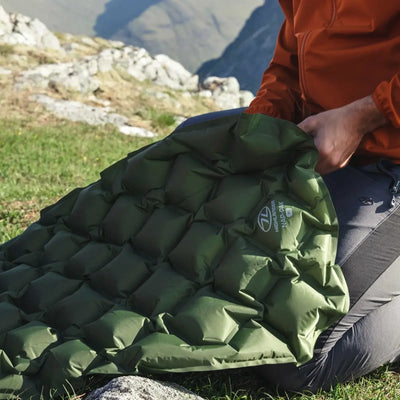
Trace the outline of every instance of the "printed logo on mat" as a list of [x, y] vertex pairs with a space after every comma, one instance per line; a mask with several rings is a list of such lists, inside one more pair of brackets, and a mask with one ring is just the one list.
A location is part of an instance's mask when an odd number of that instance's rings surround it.
[[260, 212], [258, 216], [258, 224], [261, 229], [265, 232], [269, 232], [271, 230], [272, 224], [272, 214], [270, 208], [266, 205]]
[[273, 227], [274, 232], [279, 232], [280, 228], [285, 229], [287, 226], [287, 219], [291, 218], [293, 214], [293, 209], [289, 207], [285, 207], [283, 202], [278, 202], [278, 204], [273, 200], [270, 207], [268, 206], [263, 207], [258, 216], [258, 224], [261, 230], [266, 233], [270, 231]]

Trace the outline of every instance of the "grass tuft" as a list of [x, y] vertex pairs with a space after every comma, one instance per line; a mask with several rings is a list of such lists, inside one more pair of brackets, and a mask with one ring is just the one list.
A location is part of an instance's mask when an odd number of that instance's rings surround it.
[[2, 57], [6, 57], [6, 58], [14, 53], [14, 46], [7, 44], [0, 44], [0, 56]]

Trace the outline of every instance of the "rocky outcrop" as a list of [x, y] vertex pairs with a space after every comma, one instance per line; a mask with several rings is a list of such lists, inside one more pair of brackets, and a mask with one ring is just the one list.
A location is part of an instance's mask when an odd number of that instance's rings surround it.
[[89, 56], [75, 62], [67, 63], [41, 65], [33, 69], [23, 72], [16, 79], [15, 88], [19, 89], [36, 87], [43, 88], [52, 87], [60, 85], [70, 90], [86, 93], [93, 92], [100, 88], [100, 81], [97, 76], [101, 72], [107, 72], [113, 69], [124, 71], [139, 81], [147, 80], [157, 85], [168, 87], [177, 90], [185, 91], [189, 93], [212, 98], [221, 109], [241, 107], [248, 105], [253, 97], [250, 92], [241, 91], [237, 80], [233, 77], [227, 78], [210, 77], [200, 84], [198, 75], [193, 75], [177, 62], [164, 55], [151, 56], [145, 49], [130, 46], [126, 46], [121, 49], [110, 48], [102, 51], [97, 55]]
[[99, 88], [100, 83], [96, 76], [100, 72], [108, 72], [114, 69], [124, 70], [130, 75], [140, 81], [148, 80], [155, 84], [169, 87], [173, 89], [187, 90], [192, 91], [198, 88], [198, 75], [193, 76], [178, 63], [163, 55], [153, 57], [144, 49], [127, 46], [121, 49], [105, 49], [97, 55], [89, 56], [75, 62], [69, 63], [51, 64], [41, 65], [33, 69], [23, 72], [16, 80], [16, 89], [27, 87], [47, 87], [54, 84], [63, 86], [68, 89], [84, 93], [92, 92]]
[[222, 78], [213, 76], [206, 78], [201, 85], [202, 90], [198, 93], [202, 96], [212, 98], [221, 109], [228, 109], [248, 106], [254, 97], [250, 91], [241, 91], [239, 83], [235, 77]]
[[157, 381], [142, 377], [136, 376], [127, 376], [113, 379], [111, 382], [104, 387], [96, 390], [87, 396], [85, 400], [171, 400], [205, 400], [184, 388], [175, 384]]
[[[73, 37], [61, 46], [58, 40], [40, 21], [17, 14], [8, 14], [0, 6], [0, 40], [12, 44], [21, 43], [31, 46], [51, 47], [64, 51], [62, 55], [68, 62], [53, 64], [42, 64], [13, 76], [15, 90], [27, 89], [32, 93], [37, 93], [42, 89], [51, 89], [55, 92], [66, 94], [61, 88], [80, 93], [88, 98], [94, 93], [101, 92], [101, 74], [116, 71], [132, 77], [138, 81], [147, 81], [156, 85], [179, 91], [186, 97], [210, 97], [221, 110], [248, 106], [253, 97], [250, 92], [241, 90], [237, 79], [233, 77], [220, 78], [213, 76], [199, 83], [199, 76], [191, 73], [180, 64], [164, 54], [152, 56], [143, 48], [127, 46], [120, 42], [105, 42], [107, 47], [98, 53], [78, 59], [74, 58], [74, 49], [82, 45], [75, 43]], [[109, 123], [115, 125], [124, 134], [140, 136], [155, 136], [152, 132], [130, 126], [126, 117], [114, 113], [106, 107], [94, 107], [66, 100], [57, 100], [43, 94], [31, 95], [31, 99], [43, 104], [46, 109], [59, 116], [74, 121], [80, 121], [95, 125]], [[93, 50], [101, 48], [93, 38], [83, 37], [78, 39]], [[157, 99], [168, 95], [161, 89], [154, 94]], [[1, 68], [0, 74], [5, 75], [12, 72]], [[182, 122], [182, 117], [177, 116], [176, 123]]]
[[154, 137], [158, 135], [142, 128], [129, 126], [127, 118], [119, 114], [114, 113], [112, 109], [108, 107], [99, 107], [89, 106], [77, 101], [57, 100], [45, 95], [44, 94], [31, 95], [31, 99], [43, 104], [45, 108], [59, 117], [74, 121], [84, 122], [91, 125], [101, 125], [110, 124], [116, 126], [120, 132], [127, 135], [145, 137]]
[[47, 29], [45, 25], [37, 19], [35, 19], [19, 14], [9, 14], [0, 6], [0, 41], [10, 44], [22, 44], [31, 46], [56, 49], [61, 51], [61, 47], [59, 41], [55, 35]]

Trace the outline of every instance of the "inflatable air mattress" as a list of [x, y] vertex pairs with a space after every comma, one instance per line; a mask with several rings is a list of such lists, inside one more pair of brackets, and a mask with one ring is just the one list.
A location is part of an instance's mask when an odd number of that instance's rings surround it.
[[268, 363], [303, 363], [312, 357], [314, 344], [319, 334], [347, 311], [348, 303], [347, 289], [340, 269], [335, 263], [338, 222], [326, 187], [314, 170], [317, 154], [311, 139], [293, 124], [261, 115], [242, 114], [206, 122], [178, 129], [165, 139], [137, 151], [103, 171], [100, 180], [84, 188], [77, 189], [41, 212], [41, 217], [20, 236], [0, 246], [0, 392], [3, 397], [12, 392], [23, 397], [62, 389], [63, 384], [79, 387], [88, 375], [199, 371], [260, 365]]

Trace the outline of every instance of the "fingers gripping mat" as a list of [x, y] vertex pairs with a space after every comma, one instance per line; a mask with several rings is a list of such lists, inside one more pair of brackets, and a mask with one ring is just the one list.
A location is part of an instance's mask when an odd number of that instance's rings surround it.
[[79, 386], [85, 376], [96, 374], [129, 374], [141, 372], [195, 371], [291, 362], [302, 363], [311, 358], [317, 335], [344, 313], [348, 304], [346, 288], [340, 269], [334, 264], [337, 233], [335, 214], [323, 181], [314, 171], [317, 154], [310, 138], [292, 124], [265, 116], [244, 114], [238, 117], [227, 117], [177, 130], [167, 138], [133, 153], [104, 171], [100, 180], [85, 188], [75, 190], [55, 204], [42, 211], [40, 220], [29, 227], [23, 234], [0, 247], [0, 392], [54, 390], [66, 383]]

